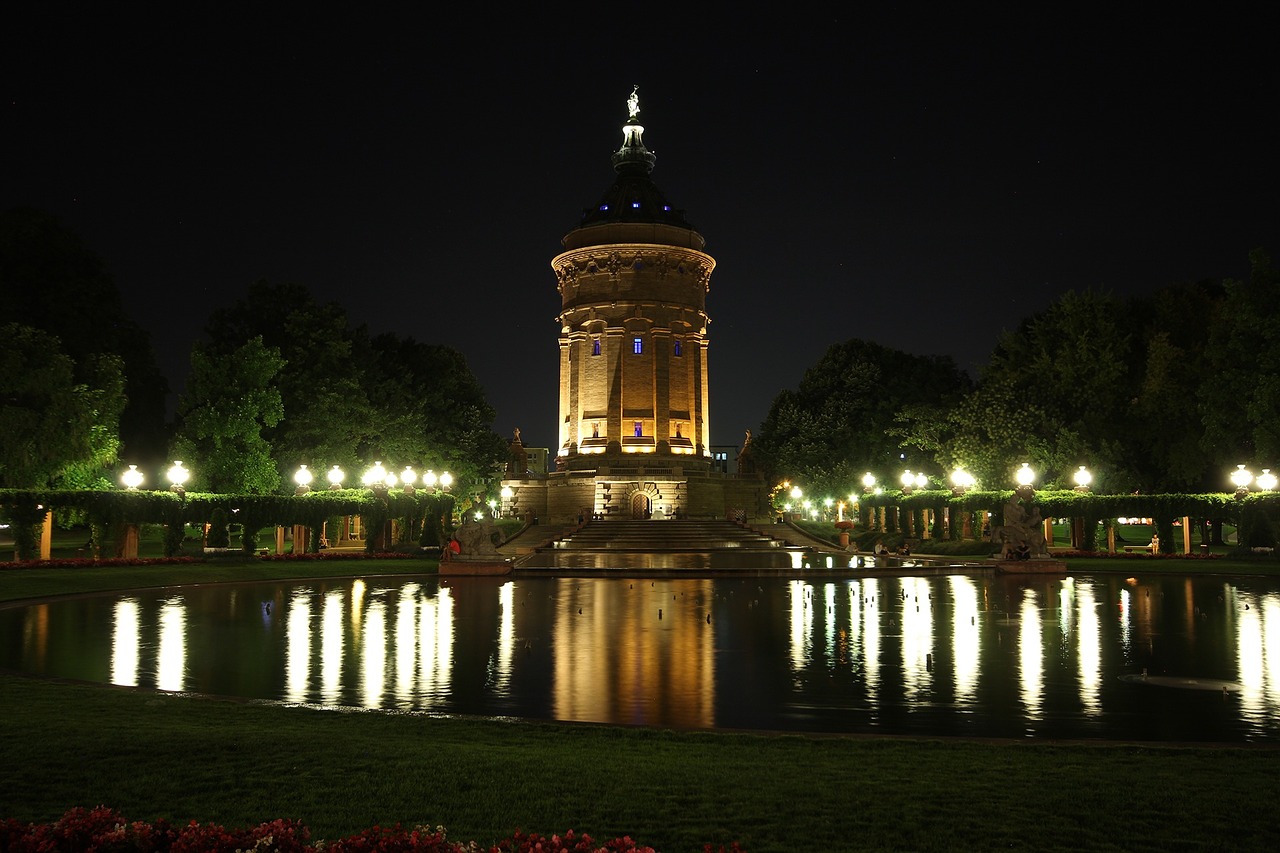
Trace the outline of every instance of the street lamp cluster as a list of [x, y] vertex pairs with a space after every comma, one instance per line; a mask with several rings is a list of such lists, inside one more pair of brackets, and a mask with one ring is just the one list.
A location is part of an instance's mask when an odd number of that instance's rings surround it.
[[[411, 466], [406, 466], [398, 476], [388, 470], [378, 461], [362, 475], [361, 482], [367, 488], [382, 490], [394, 488], [399, 485], [405, 494], [412, 494], [419, 476]], [[447, 470], [438, 474], [429, 468], [421, 477], [422, 486], [433, 491], [437, 489], [449, 491], [455, 479]], [[192, 473], [181, 461], [176, 460], [165, 474], [173, 491], [182, 492]], [[293, 475], [296, 496], [310, 493], [315, 474], [303, 463]], [[144, 475], [134, 464], [130, 464], [127, 470], [121, 474], [121, 482], [129, 492], [137, 490], [145, 480]], [[346, 474], [336, 463], [325, 475], [331, 491], [341, 489]]]
[[1231, 482], [1236, 486], [1235, 497], [1241, 499], [1248, 495], [1250, 485], [1256, 485], [1261, 491], [1274, 491], [1278, 484], [1277, 476], [1271, 472], [1269, 468], [1263, 468], [1261, 473], [1255, 477], [1243, 464], [1239, 464], [1230, 476]]

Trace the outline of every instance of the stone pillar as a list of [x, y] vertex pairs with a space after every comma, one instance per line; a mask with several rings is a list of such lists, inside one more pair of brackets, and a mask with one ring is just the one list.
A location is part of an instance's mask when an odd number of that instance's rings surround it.
[[47, 561], [51, 558], [51, 541], [52, 523], [51, 512], [47, 510], [41, 523], [41, 529], [39, 551], [39, 559]]

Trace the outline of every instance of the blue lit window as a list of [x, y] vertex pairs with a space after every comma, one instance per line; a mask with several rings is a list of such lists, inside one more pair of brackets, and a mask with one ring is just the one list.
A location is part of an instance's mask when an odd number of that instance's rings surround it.
[[663, 211], [668, 213], [671, 209], [670, 205], [663, 205]]
[[674, 341], [674, 354], [677, 358], [682, 356], [682, 342], [678, 339]]
[[637, 201], [633, 201], [631, 205], [633, 209], [638, 209], [641, 207], [641, 203]]
[[599, 356], [601, 353], [601, 347], [600, 340], [597, 338], [593, 339], [592, 346], [592, 356]]
[[601, 204], [599, 208], [599, 210], [603, 211], [607, 211], [609, 209], [609, 205], [607, 204]]
[[643, 341], [641, 337], [637, 337], [633, 339], [633, 350], [634, 354], [643, 354]]
[[633, 422], [634, 434], [636, 437], [640, 437], [643, 435], [642, 430], [642, 422], [640, 421]]

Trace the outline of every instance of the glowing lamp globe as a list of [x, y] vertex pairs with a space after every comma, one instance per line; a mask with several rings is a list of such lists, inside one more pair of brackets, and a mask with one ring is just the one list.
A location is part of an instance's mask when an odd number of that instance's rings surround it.
[[1024, 462], [1021, 466], [1015, 473], [1015, 482], [1021, 487], [1029, 487], [1035, 481], [1035, 472], [1029, 467], [1029, 463]]
[[295, 484], [299, 486], [309, 486], [313, 480], [313, 474], [304, 463], [299, 468], [293, 477]]
[[130, 464], [128, 470], [121, 475], [121, 483], [129, 490], [135, 490], [143, 483], [144, 476], [142, 472], [138, 471], [136, 465]]
[[374, 465], [365, 472], [362, 476], [362, 484], [367, 487], [371, 487], [384, 484], [387, 476], [387, 471], [380, 461], [375, 461]]
[[917, 489], [925, 489], [928, 484], [928, 476], [922, 473], [917, 473], [914, 480], [914, 483]]
[[439, 479], [432, 469], [428, 469], [422, 476], [422, 480], [424, 487], [431, 489], [435, 488]]
[[958, 468], [951, 474], [950, 479], [954, 488], [962, 492], [972, 488], [975, 482], [973, 476], [962, 468]]
[[867, 471], [864, 475], [861, 481], [866, 491], [870, 492], [876, 487], [876, 479], [874, 475]]
[[1245, 465], [1239, 464], [1236, 470], [1232, 473], [1230, 478], [1232, 482], [1237, 488], [1238, 491], [1247, 490], [1248, 486], [1253, 482], [1253, 476], [1251, 472], [1246, 469]]
[[330, 485], [330, 489], [340, 489], [345, 476], [344, 472], [336, 463], [327, 473], [326, 477]]
[[513, 489], [509, 486], [503, 486], [500, 491], [500, 495], [503, 501], [510, 501], [514, 494]]
[[1092, 475], [1085, 466], [1081, 465], [1078, 470], [1073, 474], [1073, 479], [1078, 489], [1087, 490], [1093, 479]]
[[411, 466], [406, 466], [399, 476], [399, 479], [402, 484], [406, 486], [411, 486], [417, 481], [417, 475]]
[[394, 488], [398, 482], [397, 476], [393, 473], [388, 472], [385, 476], [382, 482], [388, 488]]
[[450, 488], [454, 481], [453, 475], [446, 471], [441, 473], [439, 480], [440, 485], [442, 489], [447, 490]]
[[175, 460], [172, 467], [168, 470], [166, 476], [172, 487], [177, 490], [181, 490], [185, 483], [189, 480], [190, 474], [189, 470], [184, 468], [181, 461]]
[[908, 469], [901, 474], [900, 481], [904, 488], [909, 489], [915, 484], [915, 475]]
[[799, 501], [803, 494], [802, 490], [797, 485], [790, 490], [790, 497], [794, 500]]
[[1261, 474], [1256, 478], [1256, 482], [1259, 488], [1265, 491], [1272, 491], [1276, 489], [1277, 485], [1277, 479], [1276, 475], [1271, 473], [1270, 469], [1264, 468]]

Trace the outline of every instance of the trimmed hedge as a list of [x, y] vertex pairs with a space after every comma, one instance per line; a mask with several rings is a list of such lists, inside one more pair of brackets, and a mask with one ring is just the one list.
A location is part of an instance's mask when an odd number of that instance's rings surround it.
[[382, 542], [380, 534], [391, 519], [399, 519], [407, 535], [414, 530], [438, 530], [442, 521], [452, 517], [454, 498], [451, 494], [420, 491], [411, 494], [363, 489], [317, 491], [302, 495], [227, 495], [165, 491], [92, 491], [0, 489], [0, 511], [11, 521], [20, 560], [34, 560], [38, 552], [39, 527], [47, 509], [68, 509], [84, 511], [94, 535], [95, 548], [117, 541], [124, 526], [151, 523], [166, 525], [165, 556], [177, 555], [185, 526], [210, 524], [217, 509], [244, 527], [243, 550], [251, 554], [256, 548], [256, 531], [264, 527], [301, 525], [313, 529], [313, 542], [325, 520], [333, 516], [361, 515], [368, 530], [380, 532], [367, 538], [368, 551], [385, 549], [394, 543]]

